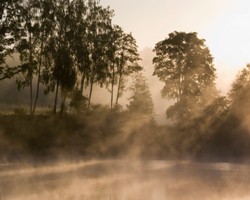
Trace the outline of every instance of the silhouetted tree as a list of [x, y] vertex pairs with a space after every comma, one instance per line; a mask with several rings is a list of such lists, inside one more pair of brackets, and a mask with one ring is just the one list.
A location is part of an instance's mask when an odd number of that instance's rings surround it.
[[27, 86], [29, 87], [30, 95], [30, 114], [32, 114], [33, 106], [33, 78], [38, 69], [38, 60], [37, 55], [39, 50], [38, 49], [38, 45], [39, 41], [37, 36], [38, 36], [40, 30], [39, 29], [39, 9], [36, 5], [36, 1], [31, 0], [29, 1], [23, 1], [21, 2], [22, 8], [22, 10], [20, 10], [22, 17], [20, 20], [22, 25], [20, 41], [19, 39], [17, 46], [17, 50], [20, 56], [21, 65], [28, 66], [25, 71], [22, 72], [22, 76], [21, 76], [17, 79], [18, 89], [23, 88]]
[[117, 87], [117, 92], [115, 105], [118, 106], [118, 101], [121, 96], [125, 86], [126, 77], [134, 73], [138, 72], [142, 70], [142, 67], [137, 63], [140, 59], [137, 48], [136, 41], [132, 35], [132, 34], [123, 33], [119, 39], [118, 40], [117, 44], [118, 46], [115, 59], [116, 60], [117, 70], [117, 80], [118, 78]]
[[248, 120], [250, 116], [249, 113], [249, 109], [250, 105], [249, 101], [250, 95], [250, 65], [248, 64], [247, 66], [240, 71], [237, 75], [235, 80], [234, 81], [228, 94], [230, 105], [229, 103], [231, 113], [238, 117], [238, 118], [244, 122], [248, 123]]
[[40, 90], [40, 83], [44, 83], [43, 77], [44, 77], [42, 73], [46, 71], [45, 69], [47, 64], [49, 64], [48, 60], [50, 59], [48, 55], [45, 50], [45, 48], [48, 44], [49, 40], [49, 36], [53, 35], [54, 27], [54, 15], [55, 9], [53, 0], [50, 1], [46, 0], [42, 0], [40, 1], [36, 1], [34, 5], [39, 14], [36, 15], [36, 19], [37, 29], [35, 36], [37, 41], [37, 48], [36, 52], [37, 66], [36, 74], [37, 78], [36, 91], [32, 113], [34, 114], [35, 112], [38, 99]]
[[233, 83], [228, 95], [231, 102], [235, 101], [244, 91], [247, 88], [245, 87], [249, 87], [250, 83], [250, 64], [249, 64], [237, 74], [236, 78]]
[[74, 20], [72, 20], [72, 24], [71, 26], [74, 31], [73, 32], [72, 49], [73, 47], [74, 58], [79, 76], [78, 84], [80, 85], [80, 89], [82, 96], [83, 94], [83, 90], [87, 85], [88, 84], [86, 80], [89, 75], [90, 69], [91, 60], [90, 59], [90, 53], [88, 45], [89, 45], [88, 40], [88, 24], [86, 18], [88, 10], [88, 8], [84, 0], [74, 0], [72, 3], [72, 14], [71, 18]]
[[215, 84], [214, 82], [215, 78], [215, 69], [213, 65], [213, 59], [208, 48], [205, 44], [205, 40], [197, 38], [197, 33], [174, 32], [169, 34], [169, 37], [157, 43], [154, 49], [156, 55], [153, 60], [154, 66], [154, 75], [158, 75], [159, 79], [165, 83], [165, 85], [161, 92], [163, 97], [176, 100], [175, 104], [169, 107], [166, 113], [168, 117], [177, 121], [181, 121], [185, 119], [189, 119], [200, 109], [201, 98], [203, 94], [209, 87], [213, 88]]
[[88, 9], [86, 19], [88, 25], [88, 31], [87, 38], [88, 44], [87, 44], [90, 56], [90, 64], [89, 73], [87, 77], [90, 88], [88, 98], [88, 108], [90, 105], [92, 96], [93, 88], [94, 83], [97, 83], [101, 85], [105, 82], [108, 63], [106, 57], [107, 48], [108, 42], [108, 31], [111, 26], [111, 20], [113, 15], [113, 11], [108, 8], [104, 8], [98, 3], [100, 2], [95, 0], [93, 1], [88, 1], [87, 6], [88, 4]]
[[[117, 74], [118, 76], [118, 70], [117, 59], [119, 59], [118, 55], [119, 43], [120, 40], [119, 40], [122, 36], [123, 32], [122, 28], [117, 25], [113, 25], [115, 26], [110, 27], [109, 34], [108, 43], [109, 47], [107, 52], [108, 64], [108, 77], [106, 80], [106, 86], [108, 90], [111, 94], [111, 99], [110, 104], [111, 110], [113, 109], [114, 99], [115, 86], [117, 83], [117, 78], [118, 80]], [[111, 85], [111, 87], [109, 90], [109, 86]]]
[[51, 41], [52, 43], [52, 53], [54, 61], [53, 72], [53, 76], [56, 81], [55, 103], [54, 104], [54, 112], [56, 114], [58, 90], [60, 86], [61, 94], [61, 108], [60, 113], [62, 114], [64, 111], [66, 98], [68, 97], [69, 93], [74, 87], [77, 79], [76, 75], [76, 68], [74, 64], [73, 55], [74, 57], [72, 46], [71, 46], [73, 38], [73, 28], [70, 26], [73, 24], [72, 13], [72, 5], [70, 1], [57, 1], [57, 5], [55, 14], [56, 26], [55, 28], [56, 32], [54, 36]]

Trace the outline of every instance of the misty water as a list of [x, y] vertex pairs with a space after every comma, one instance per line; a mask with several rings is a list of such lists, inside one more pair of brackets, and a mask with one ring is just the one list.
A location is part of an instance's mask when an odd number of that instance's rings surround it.
[[148, 161], [126, 160], [91, 160], [93, 161], [64, 162], [48, 165], [6, 164], [0, 164], [0, 200], [44, 200], [48, 199], [59, 200], [79, 199], [98, 200], [192, 200], [203, 199], [215, 200], [219, 199], [232, 200], [250, 199], [250, 170], [248, 164], [195, 162], [187, 161]]

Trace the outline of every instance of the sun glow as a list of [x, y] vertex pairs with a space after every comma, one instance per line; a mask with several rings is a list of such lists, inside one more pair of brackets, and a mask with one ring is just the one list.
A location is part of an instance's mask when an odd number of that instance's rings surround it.
[[249, 37], [250, 33], [250, 14], [249, 12], [250, 2], [246, 0], [213, 0], [209, 1], [203, 0], [176, 1], [170, 0], [160, 0], [156, 2], [151, 0], [145, 1], [140, 0], [136, 1], [129, 0], [121, 2], [114, 0], [101, 0], [102, 4], [110, 6], [115, 12], [114, 23], [121, 24], [125, 31], [132, 32], [136, 39], [139, 47], [142, 51], [146, 47], [153, 48], [157, 42], [167, 37], [168, 33], [175, 31], [198, 32], [199, 37], [204, 38], [214, 58], [214, 61], [218, 76], [217, 84], [219, 89], [226, 93], [237, 72], [247, 64], [250, 60], [250, 41]]

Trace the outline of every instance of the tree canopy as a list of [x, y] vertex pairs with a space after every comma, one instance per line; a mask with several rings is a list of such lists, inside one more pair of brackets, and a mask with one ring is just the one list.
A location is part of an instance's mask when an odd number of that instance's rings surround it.
[[236, 100], [241, 96], [243, 92], [246, 92], [246, 90], [250, 85], [250, 64], [249, 64], [244, 68], [237, 74], [236, 78], [232, 84], [232, 86], [229, 92], [229, 98], [231, 101], [232, 102]]
[[[4, 1], [0, 8], [0, 13], [1, 17], [0, 22], [1, 27], [0, 36], [0, 80], [14, 77], [17, 73], [16, 80], [19, 90], [29, 86], [30, 100], [30, 114], [35, 112], [41, 84], [45, 87], [45, 93], [53, 92], [55, 97], [53, 109], [56, 114], [58, 102], [61, 99], [61, 113], [63, 112], [66, 100], [74, 96], [75, 91], [79, 90], [81, 95], [86, 95], [83, 99], [87, 100], [88, 107], [90, 107], [92, 94], [94, 89], [94, 84], [102, 87], [105, 83], [108, 89], [111, 84], [112, 91], [111, 106], [112, 109], [115, 89], [116, 89], [116, 105], [121, 96], [125, 86], [125, 81], [127, 76], [142, 69], [137, 62], [140, 60], [137, 48], [136, 41], [131, 33], [125, 33], [122, 28], [112, 23], [112, 18], [114, 15], [114, 11], [108, 7], [103, 7], [98, 0], [74, 0], [70, 1], [58, 0], [43, 0], [39, 1], [29, 0], [30, 1], [22, 0], [20, 1], [13, 0], [9, 1]], [[14, 53], [19, 55], [20, 65], [12, 67], [6, 65], [5, 60], [6, 56], [10, 56]]]
[[165, 84], [161, 92], [163, 97], [175, 100], [175, 104], [169, 107], [166, 113], [168, 117], [177, 120], [183, 120], [191, 117], [196, 109], [202, 104], [202, 94], [209, 88], [215, 88], [215, 69], [213, 63], [213, 58], [208, 48], [205, 44], [205, 39], [198, 39], [197, 33], [193, 32], [189, 33], [175, 31], [169, 34], [169, 37], [159, 42], [155, 45], [154, 51], [157, 55], [153, 58], [154, 68], [154, 75], [158, 76], [159, 79], [165, 83]]

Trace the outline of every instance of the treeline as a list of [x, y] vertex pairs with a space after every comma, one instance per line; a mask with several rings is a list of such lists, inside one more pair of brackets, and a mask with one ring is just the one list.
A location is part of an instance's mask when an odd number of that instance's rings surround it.
[[[60, 114], [65, 113], [66, 104], [72, 108], [74, 113], [85, 113], [81, 115], [58, 118], [54, 116], [36, 116], [23, 118], [19, 116], [1, 116], [3, 136], [7, 142], [2, 145], [7, 147], [14, 139], [21, 143], [16, 152], [24, 145], [27, 151], [45, 151], [49, 148], [61, 149], [79, 147], [75, 152], [84, 151], [79, 155], [88, 155], [90, 148], [94, 155], [111, 155], [115, 152], [120, 155], [130, 150], [134, 150], [143, 157], [177, 158], [182, 157], [217, 158], [238, 158], [250, 155], [250, 105], [248, 100], [250, 96], [250, 65], [248, 65], [238, 74], [227, 95], [222, 95], [215, 85], [216, 73], [212, 56], [204, 40], [199, 38], [196, 32], [172, 32], [163, 40], [158, 42], [154, 49], [155, 55], [153, 59], [154, 73], [164, 85], [161, 91], [162, 96], [174, 103], [166, 109], [166, 114], [169, 124], [165, 126], [157, 126], [154, 120], [154, 112], [152, 99], [147, 81], [141, 72], [143, 68], [138, 64], [140, 60], [135, 40], [132, 35], [124, 32], [120, 26], [112, 24], [113, 11], [108, 7], [101, 6], [99, 1], [93, 0], [43, 0], [39, 1], [31, 0], [6, 0], [1, 4], [0, 59], [0, 80], [8, 78], [15, 78], [19, 89], [28, 87], [30, 94], [30, 114], [34, 115], [42, 85], [46, 94], [50, 93], [54, 94], [53, 113], [57, 113], [59, 98], [61, 102]], [[104, 106], [97, 106], [91, 105], [92, 95], [96, 86], [105, 87], [110, 94], [110, 104], [108, 109]], [[119, 99], [127, 86], [126, 81], [128, 77], [133, 77], [133, 82], [129, 89], [132, 93], [129, 99], [129, 103], [125, 112], [109, 112], [114, 110], [119, 111]], [[20, 65], [11, 67], [6, 64], [6, 58], [15, 53], [20, 56]], [[16, 135], [14, 134], [26, 120], [31, 120], [33, 128], [25, 127]], [[48, 124], [45, 132], [40, 131], [39, 127], [43, 122]], [[67, 120], [71, 123], [65, 130], [61, 128]]]
[[[111, 110], [119, 106], [119, 100], [124, 90], [127, 77], [134, 73], [142, 70], [142, 67], [138, 64], [139, 58], [136, 42], [131, 33], [125, 33], [121, 27], [112, 23], [112, 19], [114, 12], [108, 7], [103, 7], [98, 0], [74, 0], [70, 1], [58, 0], [44, 0], [40, 1], [30, 0], [15, 0], [1, 2], [0, 14], [1, 16], [0, 49], [0, 80], [16, 77], [16, 81], [18, 89], [29, 88], [29, 111], [31, 115], [35, 113], [41, 86], [45, 87], [45, 94], [54, 93], [53, 113], [57, 112], [59, 98], [61, 100], [60, 113], [62, 114], [65, 110], [66, 101], [77, 112], [84, 108], [89, 108], [91, 104], [91, 100], [95, 84], [106, 88], [110, 93], [110, 104]], [[19, 54], [20, 65], [11, 67], [6, 64], [6, 59], [15, 53]]]

